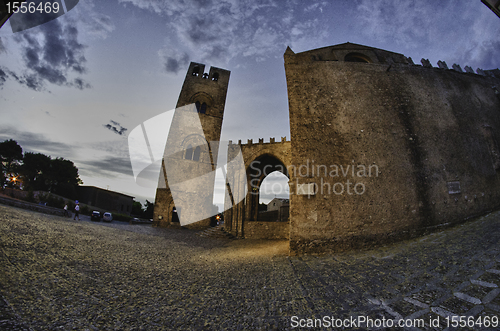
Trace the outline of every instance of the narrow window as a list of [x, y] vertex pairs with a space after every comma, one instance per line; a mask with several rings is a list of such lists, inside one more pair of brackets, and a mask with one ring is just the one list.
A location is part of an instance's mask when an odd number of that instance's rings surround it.
[[200, 102], [198, 101], [196, 101], [195, 104], [197, 112], [200, 112], [201, 106]]
[[193, 157], [193, 161], [199, 161], [200, 155], [200, 150], [201, 152], [200, 146], [197, 146], [194, 152]]
[[200, 113], [205, 114], [207, 109], [207, 105], [206, 103], [202, 103], [200, 108], [199, 111]]
[[193, 152], [192, 145], [188, 145], [188, 148], [186, 150], [185, 159], [190, 160], [193, 158]]

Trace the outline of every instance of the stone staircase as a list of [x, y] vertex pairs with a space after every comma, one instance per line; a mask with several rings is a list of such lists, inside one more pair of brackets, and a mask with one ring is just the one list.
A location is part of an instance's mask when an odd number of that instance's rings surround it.
[[202, 231], [197, 232], [196, 234], [201, 237], [215, 238], [220, 239], [236, 239], [238, 238], [229, 233], [224, 230], [224, 223], [222, 223], [214, 227], [210, 227]]

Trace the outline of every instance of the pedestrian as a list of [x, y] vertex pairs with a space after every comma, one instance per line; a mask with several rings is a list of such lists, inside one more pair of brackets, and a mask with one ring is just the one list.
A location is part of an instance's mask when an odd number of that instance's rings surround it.
[[78, 219], [79, 220], [80, 220], [79, 215], [79, 213], [80, 209], [78, 199], [76, 202], [75, 210], [74, 208], [75, 212], [74, 221], [77, 217]]
[[68, 208], [68, 204], [66, 203], [64, 207], [64, 217], [69, 217]]

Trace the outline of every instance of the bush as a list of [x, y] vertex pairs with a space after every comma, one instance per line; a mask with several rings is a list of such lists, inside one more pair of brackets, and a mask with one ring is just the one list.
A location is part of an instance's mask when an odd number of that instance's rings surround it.
[[29, 190], [27, 194], [25, 199], [26, 199], [27, 202], [33, 202], [31, 203], [35, 202], [34, 194], [33, 190]]
[[40, 203], [44, 203], [48, 206], [62, 209], [63, 208], [65, 204], [63, 199], [59, 197], [56, 197], [49, 193], [45, 194], [39, 194], [38, 197]]

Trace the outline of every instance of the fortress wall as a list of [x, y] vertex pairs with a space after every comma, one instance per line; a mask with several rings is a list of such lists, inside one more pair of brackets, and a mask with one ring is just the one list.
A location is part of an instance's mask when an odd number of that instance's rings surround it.
[[289, 222], [264, 222], [254, 221], [252, 222], [244, 222], [245, 229], [244, 234], [244, 239], [288, 239], [289, 235]]
[[[500, 200], [498, 133], [500, 126], [500, 100], [492, 85], [500, 86], [499, 79], [454, 71], [403, 64], [356, 63], [337, 61], [311, 61], [287, 51], [285, 61], [289, 100], [292, 153], [292, 165], [301, 172], [291, 173], [290, 220], [290, 253], [335, 251], [401, 239], [444, 224], [458, 222], [497, 207]], [[345, 175], [339, 170], [339, 176], [317, 175], [318, 165], [329, 168], [355, 166], [354, 177], [350, 168]], [[304, 194], [309, 186], [302, 185], [313, 183], [317, 192], [313, 195]], [[364, 165], [367, 176], [357, 176]], [[339, 182], [344, 185], [344, 193], [338, 194], [340, 187]], [[368, 176], [368, 168], [372, 164], [372, 177]], [[353, 189], [356, 182], [358, 191], [357, 195]], [[346, 193], [349, 180], [351, 190]], [[380, 172], [375, 175], [375, 164]]]

